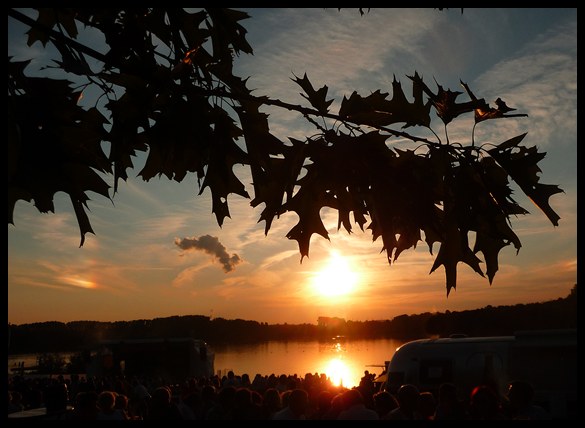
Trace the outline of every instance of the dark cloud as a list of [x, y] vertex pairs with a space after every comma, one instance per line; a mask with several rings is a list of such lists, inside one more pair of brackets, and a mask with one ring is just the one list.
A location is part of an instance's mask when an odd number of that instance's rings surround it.
[[226, 250], [225, 246], [221, 244], [218, 238], [208, 235], [204, 235], [197, 238], [192, 237], [180, 238], [175, 238], [175, 244], [180, 248], [186, 251], [191, 250], [201, 250], [216, 257], [219, 262], [223, 265], [223, 269], [226, 273], [231, 271], [243, 260], [235, 253], [230, 256]]

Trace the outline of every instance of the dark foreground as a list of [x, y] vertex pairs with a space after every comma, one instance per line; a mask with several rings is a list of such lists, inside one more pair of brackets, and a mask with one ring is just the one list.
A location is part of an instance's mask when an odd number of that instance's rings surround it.
[[[72, 376], [69, 380], [62, 377], [29, 378], [16, 375], [8, 379], [8, 421], [39, 419], [52, 420], [262, 420], [266, 419], [361, 420], [392, 419], [447, 420], [482, 420], [551, 419], [546, 410], [532, 402], [531, 385], [526, 383], [514, 384], [506, 396], [500, 396], [488, 385], [479, 385], [468, 395], [462, 397], [456, 384], [444, 384], [436, 391], [421, 391], [414, 385], [403, 385], [395, 391], [386, 391], [383, 385], [374, 382], [374, 375], [366, 371], [359, 386], [350, 389], [334, 385], [324, 374], [284, 375], [256, 376], [252, 379], [246, 374], [229, 373], [222, 377], [191, 377], [179, 383], [170, 383], [161, 378], [147, 377], [98, 377]], [[565, 419], [572, 419], [574, 415], [568, 414]]]

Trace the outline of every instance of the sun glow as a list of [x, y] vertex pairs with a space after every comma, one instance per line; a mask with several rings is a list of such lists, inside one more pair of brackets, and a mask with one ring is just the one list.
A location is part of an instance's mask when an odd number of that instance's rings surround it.
[[314, 276], [313, 281], [314, 289], [321, 295], [325, 297], [331, 297], [342, 296], [351, 293], [358, 280], [358, 274], [352, 268], [347, 258], [336, 252], [332, 252], [326, 266]]
[[329, 378], [333, 385], [340, 386], [350, 386], [351, 384], [352, 376], [351, 371], [348, 366], [345, 362], [338, 358], [333, 358], [328, 362], [326, 367], [324, 371]]

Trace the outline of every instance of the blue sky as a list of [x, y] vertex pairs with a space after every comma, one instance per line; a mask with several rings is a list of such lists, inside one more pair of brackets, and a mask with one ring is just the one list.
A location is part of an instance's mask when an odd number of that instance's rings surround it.
[[[475, 140], [494, 144], [528, 131], [523, 143], [548, 153], [540, 165], [540, 182], [559, 185], [565, 192], [552, 196], [549, 202], [561, 218], [557, 227], [514, 186], [514, 197], [531, 214], [513, 219], [511, 225], [523, 244], [518, 254], [511, 245], [500, 251], [500, 266], [492, 285], [465, 265], [459, 265], [457, 288], [446, 297], [444, 269], [429, 274], [434, 258], [424, 242], [404, 253], [389, 267], [380, 242], [356, 228], [351, 235], [337, 229], [336, 212], [322, 210], [331, 241], [312, 235], [310, 256], [301, 262], [297, 243], [284, 237], [297, 220], [295, 213], [286, 214], [274, 222], [267, 236], [258, 220], [262, 207], [251, 208], [248, 200], [235, 195], [229, 197], [231, 217], [219, 228], [211, 211], [211, 199], [208, 190], [201, 195], [194, 175], [178, 183], [161, 178], [146, 183], [135, 177], [144, 163], [144, 157], [136, 157], [136, 168], [111, 201], [90, 193], [89, 213], [95, 235], [87, 235], [85, 245], [79, 249], [79, 233], [73, 210], [64, 194], [55, 195], [55, 214], [40, 214], [33, 205], [20, 200], [14, 211], [15, 225], [8, 225], [8, 322], [18, 324], [43, 321], [99, 320], [103, 321], [130, 320], [192, 314], [275, 323], [316, 323], [318, 316], [338, 316], [354, 320], [391, 319], [396, 315], [537, 302], [566, 296], [577, 281], [577, 9], [465, 9], [462, 15], [459, 9], [372, 9], [362, 17], [356, 9], [245, 9], [252, 18], [242, 21], [255, 54], [239, 56], [235, 69], [256, 93], [296, 104], [306, 103], [292, 77], [307, 75], [316, 89], [327, 84], [335, 112], [342, 98], [355, 90], [364, 96], [378, 89], [391, 94], [393, 77], [401, 81], [407, 97], [411, 94], [408, 76], [417, 71], [434, 91], [436, 81], [446, 89], [461, 90], [460, 79], [492, 105], [498, 96], [528, 118], [485, 121], [476, 127]], [[267, 108], [271, 130], [282, 139], [308, 136], [316, 131], [291, 112]], [[23, 29], [9, 20], [9, 54], [20, 60], [34, 57], [36, 67], [46, 58], [39, 43], [27, 49]], [[473, 117], [449, 123], [450, 141], [469, 141]], [[340, 295], [344, 279], [328, 277], [334, 270], [356, 280]], [[235, 170], [247, 186], [251, 181], [244, 168]], [[408, 140], [391, 143], [398, 148], [410, 147]], [[437, 119], [432, 124], [438, 134], [444, 129]], [[215, 252], [204, 251], [204, 244], [215, 244]]]

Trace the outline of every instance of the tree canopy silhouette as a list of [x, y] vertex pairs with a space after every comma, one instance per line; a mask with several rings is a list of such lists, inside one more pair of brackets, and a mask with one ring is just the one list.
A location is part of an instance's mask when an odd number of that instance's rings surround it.
[[[291, 77], [292, 83], [299, 86], [307, 103], [300, 105], [253, 93], [245, 79], [233, 73], [234, 60], [242, 54], [253, 54], [241, 22], [250, 17], [246, 12], [230, 9], [208, 8], [193, 12], [180, 8], [38, 8], [36, 20], [16, 9], [8, 9], [8, 16], [28, 26], [28, 46], [55, 47], [54, 67], [77, 81], [27, 75], [28, 61], [8, 61], [8, 222], [14, 225], [13, 212], [18, 199], [33, 203], [40, 213], [54, 212], [53, 197], [59, 190], [69, 195], [79, 225], [82, 247], [87, 233], [94, 233], [86, 210], [89, 190], [110, 199], [134, 167], [132, 159], [139, 151], [147, 153], [147, 161], [138, 174], [144, 181], [163, 175], [178, 182], [194, 174], [201, 193], [209, 187], [212, 198], [212, 211], [220, 227], [230, 215], [228, 197], [233, 194], [250, 199], [251, 207], [264, 206], [259, 219], [267, 235], [274, 220], [289, 211], [298, 214], [298, 222], [285, 237], [298, 242], [301, 262], [308, 253], [313, 233], [329, 239], [319, 211], [325, 206], [338, 211], [338, 226], [351, 234], [353, 225], [371, 231], [373, 242], [380, 238], [389, 264], [424, 239], [432, 255], [435, 242], [440, 246], [430, 271], [445, 267], [447, 296], [456, 287], [458, 262], [466, 263], [491, 284], [497, 271], [499, 250], [511, 244], [519, 251], [522, 243], [511, 227], [510, 217], [529, 213], [512, 198], [512, 180], [557, 227], [559, 217], [549, 204], [549, 197], [563, 191], [559, 186], [540, 183], [538, 163], [546, 156], [535, 148], [522, 145], [526, 132], [495, 145], [476, 141], [473, 130], [483, 121], [521, 117], [499, 97], [493, 106], [474, 94], [467, 84], [461, 81], [463, 91], [429, 87], [416, 70], [408, 77], [413, 98], [407, 98], [402, 83], [394, 77], [391, 94], [380, 89], [365, 96], [355, 91], [341, 100], [337, 111], [332, 111], [327, 85], [316, 87], [307, 75]], [[306, 119], [317, 131], [303, 140], [290, 137], [284, 142], [271, 132], [267, 114], [261, 110], [271, 105]], [[466, 114], [474, 116], [469, 142], [450, 142], [446, 125]], [[237, 164], [248, 166], [252, 179], [252, 197], [233, 168]], [[79, 99], [89, 89], [100, 91], [95, 106], [82, 108]], [[100, 42], [90, 46], [79, 41], [80, 30], [102, 35]], [[415, 127], [432, 130], [433, 138], [424, 138], [409, 131]], [[410, 149], [392, 148], [393, 141], [408, 139], [414, 144]], [[442, 121], [445, 136], [441, 139], [431, 126], [433, 119]], [[112, 176], [112, 185], [103, 179]]]

